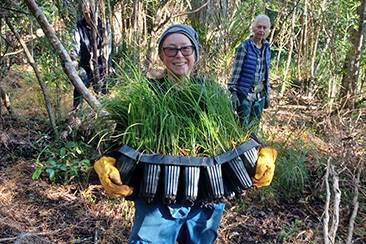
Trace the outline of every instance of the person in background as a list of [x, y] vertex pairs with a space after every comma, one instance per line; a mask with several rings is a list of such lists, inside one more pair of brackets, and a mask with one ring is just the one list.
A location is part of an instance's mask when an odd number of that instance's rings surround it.
[[[156, 197], [157, 200], [152, 203], [147, 203], [145, 199], [137, 198], [134, 202], [135, 210], [134, 223], [130, 237], [129, 244], [136, 244], [152, 243], [167, 244], [172, 244], [177, 242], [181, 244], [187, 243], [196, 244], [202, 243], [207, 244], [213, 243], [218, 236], [217, 232], [225, 206], [223, 203], [211, 203], [203, 205], [199, 204], [184, 204], [176, 203], [169, 205], [164, 204], [160, 197]], [[185, 25], [173, 25], [166, 30], [162, 35], [159, 42], [158, 49], [159, 55], [166, 69], [162, 76], [155, 79], [155, 82], [161, 86], [164, 93], [164, 81], [168, 80], [184, 90], [184, 82], [199, 82], [200, 79], [196, 79], [191, 76], [192, 71], [199, 57], [198, 34], [192, 27]], [[117, 197], [125, 197], [132, 193], [133, 190], [122, 184], [120, 178], [116, 180], [110, 180], [110, 175], [118, 175], [118, 170], [114, 166], [118, 155], [111, 152], [98, 160], [94, 165], [103, 186], [109, 195]], [[111, 182], [118, 182], [117, 185]], [[107, 172], [116, 172], [112, 174]]]
[[[248, 129], [256, 131], [262, 116], [263, 109], [269, 107], [269, 78], [270, 60], [271, 52], [269, 43], [265, 38], [268, 36], [270, 28], [270, 18], [263, 14], [258, 16], [257, 16], [252, 24], [252, 30], [253, 34], [239, 45], [236, 49], [232, 75], [230, 80], [227, 85], [231, 95], [230, 97], [233, 111], [239, 117], [240, 125]], [[255, 138], [255, 132], [253, 135]]]
[[[104, 39], [104, 28], [100, 19], [98, 18], [96, 41], [97, 47], [98, 62], [96, 66], [93, 62], [93, 49], [91, 40], [91, 33], [92, 23], [90, 13], [90, 3], [87, 1], [83, 1], [82, 11], [84, 17], [78, 20], [76, 23], [71, 44], [70, 56], [75, 67], [78, 71], [80, 77], [86, 87], [89, 88], [92, 83], [94, 86], [94, 90], [98, 96], [100, 92], [106, 94], [105, 74], [106, 70], [106, 65], [108, 62], [108, 69], [110, 66], [110, 61], [109, 56], [111, 51], [110, 32], [107, 30], [107, 40]], [[73, 109], [76, 110], [81, 106], [83, 100], [81, 95], [74, 87], [73, 100]], [[93, 73], [96, 68], [98, 68], [100, 77], [99, 78], [95, 77]], [[104, 53], [105, 40], [108, 43], [108, 52]]]

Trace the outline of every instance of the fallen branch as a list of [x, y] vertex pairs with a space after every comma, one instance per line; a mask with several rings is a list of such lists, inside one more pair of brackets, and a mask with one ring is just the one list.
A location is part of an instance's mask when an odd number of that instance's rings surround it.
[[329, 173], [330, 163], [332, 156], [330, 156], [328, 160], [328, 162], [325, 176], [326, 192], [326, 200], [324, 212], [323, 225], [324, 244], [329, 244], [329, 238], [328, 240], [329, 232], [328, 226], [329, 220], [329, 214], [330, 196], [331, 196], [328, 178], [329, 178]]
[[78, 244], [88, 242], [94, 238], [95, 237], [87, 237], [89, 238], [85, 238], [81, 240], [73, 242], [74, 244]]
[[94, 234], [94, 244], [97, 244], [98, 242], [98, 231], [99, 230], [95, 229]]
[[334, 145], [331, 153], [329, 158], [328, 158], [326, 171], [325, 175], [326, 193], [326, 199], [324, 211], [323, 226], [323, 230], [324, 244], [328, 244], [333, 243], [329, 238], [329, 232], [330, 234], [328, 223], [329, 225], [329, 210], [330, 206], [331, 194], [329, 182], [329, 177], [332, 166], [331, 161], [333, 157], [333, 154], [338, 143], [334, 143], [336, 144]]
[[18, 238], [16, 237], [11, 237], [9, 238], [4, 238], [0, 239], [0, 242], [6, 242], [10, 241], [15, 240]]
[[56, 230], [54, 231], [47, 232], [33, 233], [21, 233], [17, 236], [16, 237], [12, 237], [4, 238], [0, 239], [0, 242], [5, 242], [12, 241], [17, 239], [21, 236], [28, 235], [40, 236], [44, 236], [56, 234], [59, 232], [60, 232], [60, 230]]
[[333, 177], [333, 183], [334, 199], [333, 208], [332, 225], [329, 233], [329, 237], [332, 243], [335, 243], [335, 239], [339, 224], [339, 208], [341, 200], [341, 192], [339, 188], [339, 176], [338, 178], [339, 172], [336, 172], [335, 167], [334, 165], [331, 165], [331, 173]]
[[352, 202], [353, 208], [352, 214], [350, 219], [349, 226], [347, 242], [347, 244], [351, 244], [352, 242], [352, 238], [353, 234], [354, 224], [357, 214], [359, 206], [358, 198], [359, 194], [360, 177], [364, 163], [363, 159], [361, 159], [361, 163], [359, 166], [359, 167], [356, 179], [354, 179], [354, 197]]
[[311, 110], [317, 110], [320, 108], [317, 106], [311, 105], [313, 106], [307, 105], [278, 105], [278, 108], [287, 109], [296, 109]]

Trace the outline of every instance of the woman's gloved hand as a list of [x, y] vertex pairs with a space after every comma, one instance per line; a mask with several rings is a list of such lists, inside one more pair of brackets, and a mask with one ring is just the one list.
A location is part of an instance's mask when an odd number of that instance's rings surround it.
[[240, 103], [239, 99], [237, 95], [237, 92], [236, 91], [232, 91], [231, 94], [230, 98], [231, 102], [232, 109], [233, 111], [237, 111], [238, 106], [239, 108]]
[[273, 148], [268, 147], [264, 147], [260, 149], [258, 158], [257, 163], [255, 176], [252, 179], [252, 184], [257, 187], [267, 186], [270, 185], [274, 175], [275, 167], [275, 163], [277, 156], [277, 151]]
[[133, 188], [130, 187], [126, 185], [123, 185], [120, 176], [118, 169], [115, 166], [116, 161], [114, 158], [110, 157], [106, 157], [104, 156], [94, 163], [94, 168], [98, 175], [101, 183], [103, 187], [110, 196], [115, 197], [123, 197], [121, 198], [131, 195], [133, 192]]

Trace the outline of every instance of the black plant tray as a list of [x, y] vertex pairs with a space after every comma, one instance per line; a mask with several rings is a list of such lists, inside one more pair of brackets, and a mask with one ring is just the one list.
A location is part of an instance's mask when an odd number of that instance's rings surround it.
[[259, 144], [253, 140], [250, 140], [242, 144], [232, 150], [215, 157], [199, 157], [177, 156], [154, 154], [147, 154], [141, 153], [125, 145], [119, 149], [121, 156], [117, 162], [122, 182], [134, 188], [134, 193], [125, 199], [133, 200], [139, 197], [145, 198], [150, 202], [160, 197], [169, 205], [178, 201], [191, 203], [198, 201], [205, 203], [225, 199], [229, 199], [242, 196], [245, 190], [252, 187], [251, 177], [253, 177], [255, 172], [256, 163], [258, 156], [257, 148]]

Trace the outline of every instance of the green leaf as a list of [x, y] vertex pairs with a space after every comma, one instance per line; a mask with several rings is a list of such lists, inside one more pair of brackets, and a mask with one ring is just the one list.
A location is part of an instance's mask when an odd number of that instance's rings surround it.
[[90, 165], [90, 160], [86, 159], [84, 159], [80, 161], [79, 164], [81, 166], [85, 168], [89, 167]]
[[82, 154], [82, 150], [78, 147], [76, 147], [75, 150], [78, 154]]
[[69, 141], [71, 142], [69, 142], [66, 144], [67, 148], [71, 149], [78, 146], [77, 145], [75, 142]]
[[66, 149], [65, 148], [61, 148], [60, 151], [60, 157], [63, 158], [66, 154]]
[[65, 171], [67, 170], [67, 165], [65, 164], [61, 164], [61, 166], [59, 168], [60, 170]]
[[39, 177], [41, 173], [43, 168], [41, 167], [40, 167], [36, 169], [32, 176], [33, 181], [34, 180], [37, 180]]
[[49, 158], [47, 162], [48, 165], [53, 167], [57, 166], [57, 162], [52, 158]]
[[55, 173], [54, 169], [50, 168], [47, 168], [46, 171], [49, 176], [49, 179], [53, 182], [55, 178]]

